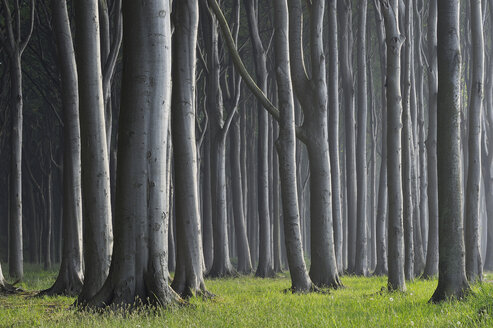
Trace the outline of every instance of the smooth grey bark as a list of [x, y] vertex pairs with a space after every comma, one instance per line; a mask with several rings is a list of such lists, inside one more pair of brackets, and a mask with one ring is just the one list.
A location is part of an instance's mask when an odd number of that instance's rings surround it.
[[202, 159], [203, 163], [203, 179], [201, 188], [202, 188], [202, 230], [203, 250], [206, 273], [211, 268], [213, 260], [213, 255], [212, 216], [212, 206], [211, 185], [211, 155], [212, 157], [211, 146], [212, 142], [210, 128], [207, 128], [206, 135], [203, 144], [203, 155]]
[[[236, 49], [236, 46], [230, 32], [225, 19], [217, 2], [213, 0], [209, 0], [208, 2], [211, 6], [213, 11], [218, 19], [226, 41], [226, 43], [235, 64], [247, 85], [264, 105], [264, 106], [276, 119], [281, 121], [281, 125], [283, 122], [280, 118], [279, 112], [266, 97], [258, 87], [246, 70]], [[296, 236], [296, 232], [300, 230], [296, 228], [296, 221], [290, 221], [285, 219], [286, 248], [293, 247], [293, 258], [297, 258], [302, 264], [303, 260], [303, 255], [296, 252], [301, 252], [304, 250], [300, 247], [301, 241], [301, 236], [290, 239], [288, 235]], [[283, 202], [283, 210], [285, 210], [284, 206], [290, 206], [291, 210], [295, 209], [293, 206], [298, 198], [296, 184], [293, 189], [291, 187], [292, 179], [289, 185], [285, 185], [290, 191], [289, 193], [285, 192], [283, 184], [281, 184], [283, 198], [288, 195], [293, 202]], [[286, 120], [290, 127], [295, 128], [294, 123], [294, 108], [290, 120]], [[296, 177], [296, 165], [292, 166], [285, 166], [290, 168], [291, 175]], [[288, 66], [288, 61], [285, 57], [282, 61], [280, 58], [277, 62]], [[292, 278], [295, 273], [302, 274], [304, 271], [292, 270]], [[290, 72], [289, 68], [286, 66], [284, 75], [289, 76]], [[283, 166], [281, 164], [281, 181], [284, 181]], [[295, 156], [293, 151], [290, 156], [290, 161], [295, 161]], [[278, 141], [278, 150], [283, 148], [282, 141]], [[286, 39], [286, 34], [279, 33], [279, 37]], [[290, 228], [290, 234], [286, 233], [286, 228], [289, 224]], [[291, 142], [292, 148], [295, 149], [295, 142]], [[296, 211], [291, 213], [296, 216], [300, 213]], [[287, 47], [288, 42], [284, 41], [286, 43], [282, 46]], [[279, 17], [286, 20], [285, 15]], [[284, 99], [286, 98], [280, 96], [279, 100]], [[282, 86], [278, 90], [284, 90]], [[282, 136], [280, 140], [285, 140]], [[291, 212], [286, 212], [285, 216]], [[297, 133], [301, 130], [296, 129]], [[282, 125], [280, 130], [284, 129]], [[306, 275], [306, 267], [305, 269], [305, 277]], [[300, 283], [304, 283], [301, 279]], [[284, 161], [279, 162], [284, 163]]]
[[84, 283], [77, 302], [81, 304], [87, 303], [101, 288], [108, 274], [112, 250], [112, 224], [110, 194], [109, 165], [106, 141], [100, 53], [98, 7], [96, 0], [80, 1], [75, 2], [76, 42], [76, 54], [79, 88], [79, 107], [81, 139], [83, 228], [84, 270]]
[[427, 249], [426, 256], [426, 263], [423, 275], [423, 278], [430, 278], [438, 274], [438, 201], [437, 158], [437, 105], [438, 83], [437, 39], [437, 1], [429, 1], [428, 26], [428, 111], [429, 115], [428, 130], [428, 136], [426, 144], [427, 152], [428, 200], [428, 214], [429, 220]]
[[437, 149], [439, 228], [439, 270], [438, 285], [431, 299], [432, 302], [439, 302], [454, 297], [460, 298], [470, 289], [465, 272], [465, 255], [463, 228], [462, 173], [460, 162], [460, 144], [461, 140], [460, 121], [461, 97], [460, 92], [461, 62], [459, 19], [460, 14], [459, 1], [438, 0], [437, 23], [438, 95], [437, 117], [441, 118], [437, 122]]
[[339, 153], [340, 149], [339, 134], [339, 72], [339, 57], [338, 53], [339, 49], [338, 42], [337, 17], [337, 0], [331, 0], [327, 2], [328, 12], [329, 36], [329, 50], [328, 54], [329, 58], [328, 69], [328, 106], [329, 152], [331, 169], [332, 195], [332, 209], [334, 232], [334, 246], [336, 257], [338, 272], [342, 274], [344, 268], [343, 263], [343, 236], [342, 213], [342, 202], [341, 171]]
[[172, 70], [173, 78], [172, 101], [172, 127], [175, 185], [174, 191], [175, 199], [177, 256], [176, 257], [176, 269], [172, 287], [182, 298], [207, 293], [204, 280], [203, 256], [201, 234], [201, 221], [199, 205], [198, 168], [195, 130], [196, 118], [195, 94], [196, 86], [195, 70], [198, 22], [198, 2], [193, 0], [181, 1], [175, 8], [173, 15], [175, 29], [174, 31], [172, 48], [173, 54], [173, 65]]
[[405, 274], [406, 280], [410, 280], [414, 279], [414, 227], [413, 222], [414, 216], [412, 167], [414, 159], [413, 156], [413, 132], [411, 116], [411, 94], [412, 88], [411, 84], [412, 70], [412, 45], [413, 47], [412, 33], [413, 7], [412, 0], [407, 0], [405, 6], [405, 21], [404, 25], [406, 36], [404, 51], [404, 57], [402, 58], [403, 66], [403, 74], [402, 81], [403, 89], [402, 138], [402, 177], [403, 199], [404, 248], [405, 252]]
[[471, 8], [471, 17], [470, 21], [471, 25], [472, 49], [472, 81], [470, 97], [469, 114], [469, 126], [468, 147], [469, 151], [468, 160], [469, 160], [466, 192], [465, 233], [466, 261], [466, 274], [469, 282], [482, 281], [483, 267], [480, 249], [480, 194], [481, 172], [481, 141], [482, 115], [484, 80], [484, 52], [483, 25], [481, 7], [481, 0], [474, 0], [470, 2]]
[[417, 160], [419, 163], [417, 170], [419, 181], [419, 201], [416, 210], [420, 213], [414, 217], [415, 229], [414, 238], [415, 252], [414, 256], [415, 268], [415, 275], [419, 276], [423, 273], [425, 265], [425, 256], [426, 228], [428, 216], [427, 175], [427, 163], [425, 143], [426, 139], [425, 124], [424, 87], [424, 62], [423, 60], [424, 52], [422, 44], [424, 40], [422, 19], [424, 8], [423, 0], [417, 0], [414, 7], [416, 20], [415, 28], [416, 34], [414, 50], [414, 55], [416, 59], [413, 63], [418, 67], [413, 70], [416, 77], [417, 111], [417, 121], [416, 150], [419, 158]]
[[367, 78], [366, 51], [366, 42], [367, 0], [360, 0], [358, 10], [359, 14], [358, 27], [358, 41], [357, 45], [358, 49], [357, 59], [358, 67], [358, 94], [357, 99], [358, 109], [357, 120], [358, 118], [357, 149], [357, 198], [356, 245], [354, 273], [358, 275], [364, 276], [368, 275], [368, 251], [367, 220], [368, 216], [367, 201], [367, 156], [366, 152], [367, 146], [367, 130], [368, 102], [367, 90], [368, 86]]
[[356, 248], [357, 206], [357, 188], [356, 145], [356, 126], [354, 100], [354, 89], [352, 59], [352, 45], [353, 41], [352, 32], [352, 2], [348, 0], [338, 0], [339, 21], [341, 40], [340, 52], [341, 78], [343, 93], [343, 101], [345, 120], [345, 142], [346, 164], [346, 193], [347, 215], [347, 225], [348, 271], [353, 273], [355, 264]]
[[231, 121], [234, 115], [235, 111], [231, 110], [225, 119], [225, 115], [222, 91], [220, 83], [220, 71], [221, 67], [219, 57], [217, 20], [210, 12], [206, 4], [203, 5], [201, 17], [206, 20], [202, 26], [204, 31], [204, 39], [208, 56], [207, 64], [209, 71], [207, 78], [207, 109], [209, 113], [210, 126], [209, 126], [211, 146], [211, 184], [212, 204], [213, 251], [213, 259], [212, 266], [207, 275], [211, 277], [221, 277], [234, 275], [235, 271], [230, 260], [229, 241], [227, 219], [226, 165], [226, 139]]
[[53, 14], [54, 30], [56, 35], [61, 78], [64, 127], [63, 175], [62, 238], [62, 258], [57, 279], [50, 288], [41, 292], [42, 295], [65, 295], [74, 296], [79, 294], [82, 288], [83, 282], [82, 249], [82, 221], [81, 176], [81, 146], [79, 120], [79, 103], [78, 80], [74, 49], [66, 0], [51, 0], [51, 6]]
[[[259, 109], [258, 114], [258, 177], [258, 207], [259, 229], [259, 260], [256, 272], [256, 277], [271, 277], [274, 275], [273, 266], [273, 259], [270, 251], [271, 239], [269, 199], [269, 177], [268, 154], [268, 137], [269, 133], [268, 124], [268, 115], [266, 111]], [[246, 0], [245, 3], [254, 57], [254, 62], [258, 85], [264, 94], [267, 94], [267, 71], [266, 52], [262, 43], [259, 32], [258, 13], [258, 0]], [[258, 107], [262, 106], [259, 102]]]
[[[234, 233], [238, 262], [237, 269], [238, 273], [247, 274], [251, 273], [252, 269], [250, 250], [248, 242], [245, 218], [243, 192], [243, 184], [247, 177], [242, 175], [241, 168], [241, 134], [239, 122], [241, 118], [238, 116], [232, 124], [232, 134], [230, 142], [232, 187], [232, 200], [234, 223]], [[227, 105], [232, 109], [237, 110], [239, 103], [241, 92], [241, 78], [234, 69], [233, 62], [229, 66], [229, 81]], [[236, 44], [237, 43], [240, 25], [240, 0], [235, 0], [233, 4], [232, 13], [233, 33]]]
[[171, 95], [171, 34], [169, 1], [157, 0], [144, 3], [128, 0], [124, 0], [122, 5], [124, 19], [122, 101], [119, 125], [117, 188], [115, 207], [115, 240], [110, 272], [105, 284], [95, 297], [90, 300], [89, 305], [97, 307], [109, 306], [114, 307], [131, 306], [139, 302], [162, 306], [175, 302], [179, 299], [168, 284], [167, 249], [167, 224], [166, 199], [168, 195], [168, 188], [166, 170], [167, 137]]
[[[279, 158], [277, 153], [275, 153], [275, 149], [273, 149], [273, 182], [272, 186], [273, 190], [273, 252], [274, 272], [279, 273], [283, 271], [282, 252], [281, 215], [280, 190], [279, 165]], [[274, 139], [278, 139], [279, 135], [279, 130], [278, 123], [272, 120], [273, 130], [273, 143], [276, 144]]]
[[233, 123], [232, 129], [231, 152], [232, 154], [231, 158], [232, 168], [231, 167], [233, 181], [232, 185], [233, 197], [234, 223], [236, 239], [236, 246], [238, 254], [238, 261], [237, 272], [244, 274], [248, 274], [252, 272], [252, 266], [250, 252], [250, 248], [248, 242], [244, 210], [243, 198], [242, 193], [244, 180], [241, 174], [240, 159], [241, 145], [240, 126], [238, 121]]
[[289, 0], [289, 13], [290, 64], [294, 89], [303, 109], [304, 117], [303, 130], [304, 134], [303, 140], [307, 147], [310, 170], [310, 230], [311, 258], [310, 277], [315, 285], [336, 288], [341, 286], [339, 279], [335, 256], [332, 213], [331, 177], [328, 138], [327, 109], [327, 92], [325, 66], [325, 58], [323, 46], [323, 29], [324, 1], [317, 0], [308, 5], [310, 16], [309, 24], [311, 73], [309, 78], [306, 71], [303, 57], [302, 36], [302, 8], [300, 0]]
[[377, 26], [377, 36], [379, 45], [379, 49], [381, 85], [381, 117], [382, 135], [381, 162], [379, 178], [378, 197], [377, 206], [376, 223], [377, 262], [373, 275], [386, 275], [388, 271], [387, 258], [386, 235], [386, 219], [388, 212], [387, 166], [387, 117], [386, 84], [386, 68], [387, 56], [386, 41], [385, 26], [380, 0], [374, 0], [375, 21]]
[[296, 142], [295, 129], [294, 98], [289, 61], [289, 28], [287, 0], [274, 0], [275, 37], [275, 58], [279, 105], [280, 110], [279, 137], [276, 143], [279, 158], [279, 162], [284, 228], [286, 250], [292, 285], [290, 289], [294, 292], [307, 292], [313, 289], [313, 285], [308, 274], [303, 254], [300, 225], [300, 219], [297, 190], [296, 167]]
[[400, 32], [398, 13], [399, 8], [397, 0], [380, 0], [382, 12], [383, 12], [386, 30], [387, 54], [387, 82], [386, 86], [387, 90], [387, 108], [388, 112], [387, 123], [387, 161], [389, 214], [388, 219], [388, 286], [389, 290], [406, 290], [404, 272], [404, 245], [403, 212], [402, 171], [402, 150], [401, 146], [402, 122], [402, 113], [403, 109], [402, 105], [401, 88], [401, 51], [405, 38]]
[[[490, 148], [493, 140], [492, 132], [493, 123], [493, 119], [491, 111], [485, 111], [485, 121], [483, 137], [484, 139], [482, 149], [482, 171], [485, 189], [484, 192], [486, 202], [487, 220], [486, 254], [484, 264], [484, 270], [490, 271], [493, 270], [493, 177], [491, 173], [493, 162], [493, 150]], [[487, 102], [488, 104], [486, 108], [491, 108], [493, 94], [491, 92], [491, 85], [490, 85], [486, 94], [488, 99]], [[490, 72], [493, 67], [490, 62]]]
[[[487, 61], [485, 93], [485, 107], [483, 119], [483, 143], [481, 148], [482, 152], [482, 166], [481, 164], [485, 189], [484, 193], [486, 202], [487, 224], [486, 247], [486, 251], [483, 270], [493, 270], [493, 187], [493, 177], [491, 173], [493, 162], [493, 152], [490, 145], [493, 143], [492, 126], [493, 128], [493, 120], [491, 108], [493, 108], [493, 79], [487, 77], [493, 76], [493, 70], [492, 57], [490, 56]], [[493, 0], [488, 0], [490, 15], [493, 8]], [[492, 27], [490, 23], [490, 34], [493, 26]]]
[[21, 31], [21, 10], [19, 0], [14, 1], [14, 15], [12, 16], [10, 5], [7, 0], [3, 0], [3, 9], [4, 21], [6, 33], [5, 48], [10, 63], [10, 84], [11, 130], [10, 134], [11, 144], [10, 169], [9, 180], [9, 207], [8, 230], [8, 251], [9, 273], [10, 277], [20, 280], [23, 276], [23, 241], [22, 224], [23, 218], [22, 195], [22, 159], [23, 127], [23, 95], [22, 72], [22, 65], [21, 61], [23, 53], [30, 40], [33, 30], [34, 20], [35, 4], [34, 0], [30, 0], [30, 20], [28, 33], [23, 37]]

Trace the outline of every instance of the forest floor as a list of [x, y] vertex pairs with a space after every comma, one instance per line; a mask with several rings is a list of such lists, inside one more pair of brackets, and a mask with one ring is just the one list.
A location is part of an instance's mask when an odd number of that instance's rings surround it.
[[[407, 284], [407, 293], [389, 293], [385, 291], [386, 277], [375, 277], [365, 278], [345, 276], [341, 279], [345, 287], [325, 294], [321, 293], [298, 295], [283, 292], [291, 286], [288, 274], [282, 274], [272, 279], [259, 279], [252, 276], [237, 278], [206, 281], [207, 288], [217, 296], [208, 300], [197, 298], [190, 300], [190, 305], [152, 311], [146, 307], [128, 314], [111, 312], [99, 314], [85, 312], [72, 308], [73, 298], [63, 297], [33, 297], [37, 291], [48, 287], [53, 283], [56, 276], [56, 271], [45, 272], [33, 267], [27, 267], [24, 281], [19, 285], [26, 291], [20, 294], [11, 296], [0, 296], [0, 327], [139, 327], [347, 327], [493, 327], [493, 283], [487, 282], [473, 287], [473, 294], [462, 301], [452, 301], [436, 305], [427, 303], [437, 285], [437, 280], [417, 280]], [[484, 281], [493, 281], [493, 275], [488, 273]]]

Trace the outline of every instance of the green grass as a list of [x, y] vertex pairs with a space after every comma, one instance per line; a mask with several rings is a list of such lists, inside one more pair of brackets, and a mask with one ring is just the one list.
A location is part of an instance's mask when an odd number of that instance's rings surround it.
[[[274, 279], [257, 279], [251, 276], [232, 279], [207, 280], [206, 284], [209, 290], [217, 296], [212, 301], [199, 298], [190, 300], [190, 305], [163, 310], [151, 311], [144, 309], [127, 314], [108, 312], [97, 314], [78, 311], [70, 307], [74, 299], [65, 297], [56, 297], [32, 298], [33, 292], [50, 286], [56, 276], [56, 272], [43, 272], [30, 266], [26, 271], [25, 279], [21, 286], [28, 292], [19, 295], [11, 296], [0, 296], [0, 327], [199, 327], [493, 327], [493, 285], [487, 282], [473, 287], [474, 293], [465, 300], [447, 302], [437, 305], [427, 304], [437, 284], [437, 280], [427, 281], [418, 280], [408, 284], [408, 291], [404, 293], [380, 293], [381, 288], [386, 286], [386, 277], [361, 278], [355, 277], [342, 277], [345, 288], [325, 294], [294, 295], [283, 291], [291, 286], [287, 275], [281, 275]], [[492, 280], [493, 276], [488, 276], [486, 280]]]

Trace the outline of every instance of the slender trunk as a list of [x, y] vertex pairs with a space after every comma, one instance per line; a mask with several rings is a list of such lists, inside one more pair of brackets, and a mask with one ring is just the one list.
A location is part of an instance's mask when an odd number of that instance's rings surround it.
[[280, 110], [279, 137], [276, 143], [279, 156], [279, 164], [284, 224], [284, 230], [288, 264], [292, 283], [291, 290], [295, 292], [305, 292], [312, 289], [312, 284], [304, 260], [301, 236], [296, 177], [296, 149], [294, 103], [289, 62], [289, 33], [288, 8], [286, 0], [274, 0], [274, 16], [276, 29], [275, 38], [276, 73], [277, 77], [279, 104]]
[[112, 226], [110, 196], [109, 166], [106, 140], [100, 54], [98, 7], [96, 0], [89, 1], [77, 1], [75, 7], [77, 28], [76, 35], [76, 54], [79, 79], [81, 146], [82, 180], [84, 262], [85, 266], [84, 283], [78, 302], [83, 304], [92, 298], [102, 286], [108, 274], [112, 250]]
[[400, 82], [401, 78], [401, 50], [404, 39], [399, 30], [398, 10], [399, 8], [397, 0], [388, 1], [380, 0], [385, 21], [387, 46], [387, 106], [388, 112], [387, 125], [388, 129], [387, 140], [387, 162], [389, 215], [388, 224], [388, 286], [389, 290], [405, 290], [404, 263], [403, 199], [402, 188], [402, 170], [401, 166], [402, 162], [401, 136], [402, 124], [402, 102]]
[[428, 161], [427, 165], [428, 187], [428, 213], [429, 218], [426, 263], [423, 275], [423, 278], [430, 278], [438, 274], [438, 201], [437, 158], [437, 105], [438, 83], [437, 41], [437, 1], [429, 1], [428, 31], [428, 50], [429, 48], [428, 62], [429, 66], [428, 71], [428, 101], [429, 123], [427, 143], [427, 155]]
[[412, 37], [412, 15], [413, 11], [412, 0], [406, 0], [405, 28], [406, 38], [404, 50], [405, 57], [401, 60], [404, 64], [402, 82], [403, 86], [402, 140], [402, 177], [403, 199], [404, 246], [405, 252], [405, 276], [407, 280], [414, 280], [414, 253], [413, 224], [414, 213], [413, 198], [412, 164], [414, 160], [413, 156], [413, 133], [411, 115], [411, 94], [412, 46], [413, 42]]
[[347, 215], [348, 243], [347, 241], [348, 253], [348, 271], [353, 273], [355, 267], [356, 245], [357, 209], [357, 184], [356, 151], [356, 142], [354, 96], [354, 91], [352, 65], [352, 3], [348, 0], [339, 0], [340, 26], [340, 32], [342, 36], [341, 42], [340, 55], [343, 95], [344, 99], [343, 101], [345, 116], [345, 147], [346, 157]]
[[56, 35], [62, 85], [62, 97], [64, 124], [63, 155], [63, 195], [62, 218], [62, 258], [58, 276], [54, 285], [40, 294], [53, 295], [67, 295], [74, 296], [79, 294], [82, 288], [83, 282], [82, 249], [82, 215], [81, 192], [81, 146], [79, 120], [79, 96], [77, 87], [78, 81], [72, 37], [66, 2], [65, 0], [52, 0], [52, 8], [54, 20], [54, 28]]
[[328, 106], [329, 115], [328, 120], [329, 128], [329, 143], [332, 189], [332, 208], [334, 231], [334, 243], [338, 272], [343, 273], [343, 250], [342, 203], [342, 197], [341, 176], [339, 153], [340, 149], [339, 136], [339, 68], [337, 18], [337, 0], [330, 0], [328, 3], [329, 44], [329, 51]]
[[380, 72], [381, 80], [381, 99], [382, 117], [381, 121], [382, 131], [381, 164], [379, 177], [378, 198], [377, 204], [376, 225], [377, 260], [376, 267], [374, 273], [376, 275], [384, 275], [388, 273], [386, 238], [386, 221], [388, 206], [387, 170], [387, 117], [386, 84], [386, 70], [387, 56], [385, 29], [384, 20], [382, 12], [381, 4], [378, 0], [374, 0], [375, 18], [378, 32], [377, 35], [379, 44], [380, 64], [381, 68]]
[[475, 0], [471, 2], [471, 16], [472, 54], [472, 85], [470, 97], [469, 116], [469, 159], [467, 183], [466, 201], [465, 235], [466, 257], [466, 272], [469, 282], [481, 281], [483, 273], [481, 253], [480, 250], [480, 194], [481, 172], [481, 124], [483, 99], [484, 73], [484, 53], [483, 26], [481, 8], [481, 0]]
[[252, 266], [250, 253], [250, 249], [248, 243], [245, 221], [244, 209], [242, 192], [243, 188], [242, 184], [244, 179], [241, 174], [240, 159], [240, 149], [241, 145], [240, 126], [238, 122], [235, 122], [232, 128], [231, 153], [231, 161], [232, 165], [231, 169], [232, 173], [233, 204], [234, 216], [234, 223], [236, 238], [236, 246], [238, 254], [238, 264], [237, 271], [243, 274], [249, 274], [252, 270]]
[[368, 260], [367, 211], [367, 157], [366, 153], [367, 145], [367, 115], [368, 109], [367, 98], [367, 76], [366, 53], [366, 32], [367, 10], [367, 0], [360, 0], [359, 5], [358, 52], [358, 123], [357, 146], [357, 215], [355, 264], [354, 268], [355, 274], [365, 276], [368, 274]]

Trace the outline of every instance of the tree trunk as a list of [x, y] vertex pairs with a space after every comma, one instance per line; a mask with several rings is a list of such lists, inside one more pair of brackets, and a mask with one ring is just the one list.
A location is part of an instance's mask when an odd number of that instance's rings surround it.
[[342, 202], [341, 169], [339, 155], [340, 148], [339, 137], [339, 76], [338, 36], [337, 23], [337, 0], [330, 0], [328, 3], [329, 44], [329, 53], [328, 106], [329, 116], [328, 118], [330, 162], [331, 167], [332, 197], [332, 208], [334, 231], [334, 245], [338, 272], [342, 273], [344, 268], [343, 263], [343, 237], [342, 214]]
[[172, 126], [175, 185], [174, 193], [175, 199], [177, 255], [176, 260], [176, 270], [172, 287], [181, 297], [188, 297], [206, 292], [204, 280], [202, 243], [201, 236], [201, 222], [199, 205], [197, 153], [195, 131], [196, 114], [195, 101], [195, 91], [196, 87], [195, 70], [198, 17], [198, 5], [197, 1], [189, 0], [178, 6], [174, 14], [175, 28], [173, 43], [173, 78], [172, 113]]
[[98, 7], [96, 0], [89, 1], [77, 1], [75, 6], [77, 30], [76, 35], [76, 53], [79, 82], [81, 145], [83, 218], [84, 265], [85, 267], [83, 288], [77, 302], [84, 304], [94, 296], [102, 286], [108, 274], [112, 250], [112, 226], [110, 196], [109, 165], [106, 140], [100, 54]]
[[166, 177], [166, 163], [168, 120], [170, 107], [171, 77], [171, 41], [170, 10], [168, 1], [156, 0], [144, 4], [130, 0], [125, 0], [123, 4], [124, 26], [123, 52], [124, 56], [122, 88], [122, 103], [119, 126], [118, 163], [115, 226], [115, 244], [110, 273], [103, 287], [94, 298], [90, 300], [90, 304], [97, 307], [108, 306], [117, 307], [131, 305], [140, 302], [163, 306], [173, 303], [179, 298], [168, 285], [167, 248], [167, 224], [166, 200], [169, 188]]
[[[273, 261], [271, 253], [271, 240], [269, 198], [268, 139], [269, 134], [268, 121], [268, 113], [261, 108], [261, 104], [259, 101], [258, 122], [258, 177], [258, 207], [259, 229], [259, 261], [256, 273], [256, 277], [271, 277], [274, 275], [273, 266]], [[266, 54], [260, 38], [258, 22], [258, 0], [247, 0], [245, 3], [254, 56], [254, 61], [258, 84], [263, 93], [267, 95], [267, 71]]]
[[429, 219], [426, 263], [423, 275], [423, 278], [430, 278], [437, 275], [438, 271], [438, 202], [437, 159], [437, 105], [438, 83], [437, 40], [437, 1], [429, 1], [428, 28], [428, 50], [429, 48], [428, 62], [429, 66], [428, 71], [428, 101], [429, 123], [427, 143], [427, 155], [428, 161], [427, 165], [428, 187], [428, 215]]
[[399, 30], [398, 11], [399, 8], [397, 0], [388, 1], [386, 0], [380, 0], [385, 21], [387, 49], [387, 107], [388, 111], [387, 124], [388, 129], [387, 140], [387, 164], [388, 186], [389, 220], [388, 218], [388, 286], [389, 290], [406, 290], [404, 275], [403, 195], [402, 192], [402, 170], [401, 166], [402, 160], [401, 151], [402, 109], [402, 102], [400, 82], [401, 78], [401, 50], [404, 39]]
[[437, 123], [438, 136], [437, 141], [437, 152], [439, 227], [439, 278], [438, 285], [431, 299], [432, 302], [439, 302], [452, 297], [461, 298], [470, 287], [466, 278], [465, 267], [463, 224], [462, 189], [461, 183], [460, 146], [461, 139], [460, 120], [461, 99], [460, 94], [461, 63], [459, 19], [459, 1], [452, 1], [438, 0], [437, 36], [438, 42], [438, 97], [437, 116], [440, 118]]
[[240, 159], [241, 146], [240, 127], [239, 122], [235, 122], [232, 128], [231, 152], [232, 174], [233, 184], [232, 182], [233, 196], [234, 223], [236, 238], [236, 246], [238, 254], [238, 265], [237, 269], [239, 273], [246, 274], [251, 273], [252, 269], [250, 250], [248, 243], [244, 211], [243, 198], [242, 194], [243, 188], [243, 178], [241, 174]]
[[379, 44], [380, 64], [381, 68], [380, 72], [381, 80], [381, 99], [382, 117], [381, 121], [382, 131], [381, 163], [379, 179], [376, 225], [377, 253], [377, 261], [374, 275], [386, 275], [388, 271], [387, 258], [386, 235], [386, 219], [388, 212], [388, 199], [387, 176], [387, 117], [386, 84], [386, 66], [387, 62], [384, 18], [382, 12], [381, 4], [378, 0], [374, 0], [375, 18], [378, 31], [377, 35]]
[[466, 254], [466, 273], [469, 282], [481, 281], [483, 273], [481, 253], [480, 250], [480, 194], [481, 172], [481, 121], [482, 115], [484, 76], [484, 54], [483, 25], [481, 7], [481, 0], [475, 0], [470, 2], [471, 6], [471, 15], [472, 55], [472, 84], [470, 97], [469, 116], [469, 157], [466, 198], [465, 238]]
[[403, 213], [404, 235], [405, 261], [405, 278], [408, 280], [414, 280], [414, 251], [413, 220], [414, 216], [412, 168], [414, 159], [413, 156], [413, 133], [411, 115], [411, 94], [412, 46], [413, 42], [412, 37], [412, 27], [413, 11], [412, 0], [406, 0], [405, 28], [406, 38], [404, 50], [405, 55], [402, 61], [404, 63], [402, 80], [403, 88], [402, 139], [402, 177], [403, 199]]
[[286, 0], [274, 0], [275, 38], [276, 73], [278, 86], [278, 95], [280, 111], [279, 137], [276, 143], [279, 156], [279, 164], [283, 213], [286, 249], [292, 285], [290, 289], [294, 292], [307, 292], [313, 288], [304, 260], [301, 236], [296, 177], [296, 148], [294, 102], [289, 63], [289, 36], [288, 8]]
[[340, 24], [340, 32], [342, 36], [340, 54], [343, 95], [344, 98], [343, 103], [345, 115], [345, 146], [346, 158], [347, 218], [348, 240], [347, 244], [348, 250], [348, 272], [354, 272], [356, 251], [357, 203], [357, 184], [356, 151], [356, 142], [354, 96], [354, 91], [352, 65], [352, 3], [348, 0], [339, 0]]
[[300, 0], [289, 0], [290, 43], [291, 69], [294, 89], [303, 108], [304, 118], [303, 131], [305, 135], [304, 139], [308, 152], [310, 171], [310, 239], [311, 258], [310, 277], [315, 285], [336, 288], [341, 286], [339, 279], [334, 248], [334, 239], [332, 217], [332, 211], [331, 178], [328, 139], [327, 110], [327, 92], [325, 66], [325, 59], [323, 47], [323, 29], [324, 1], [317, 0], [309, 4], [310, 20], [310, 43], [311, 79], [307, 77], [303, 58], [302, 35], [302, 8]]
[[367, 211], [367, 157], [366, 153], [367, 145], [367, 114], [368, 110], [367, 97], [366, 34], [367, 8], [367, 0], [362, 0], [359, 2], [358, 45], [358, 122], [357, 145], [357, 225], [355, 261], [354, 272], [358, 275], [366, 276], [368, 273], [368, 262]]

